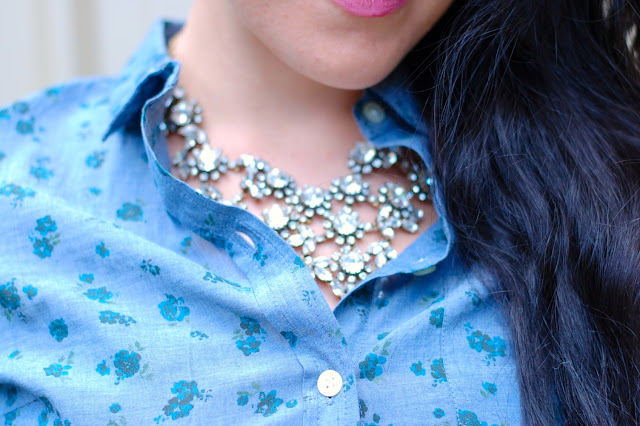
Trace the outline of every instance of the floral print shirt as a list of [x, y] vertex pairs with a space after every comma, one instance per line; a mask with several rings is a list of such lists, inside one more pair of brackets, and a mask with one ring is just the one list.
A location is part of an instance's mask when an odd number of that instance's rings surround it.
[[[159, 20], [119, 77], [82, 79], [48, 89], [0, 109], [0, 417], [5, 425], [244, 424], [429, 425], [517, 425], [522, 421], [513, 346], [502, 314], [479, 279], [464, 271], [452, 248], [454, 235], [443, 218], [392, 261], [365, 279], [332, 312], [303, 262], [286, 243], [250, 212], [211, 201], [171, 175], [167, 144], [161, 129], [165, 104], [181, 67], [167, 55], [166, 42], [181, 26]], [[353, 110], [363, 134], [377, 146], [405, 146], [416, 150], [429, 165], [427, 129], [398, 69], [380, 84], [367, 90]], [[318, 392], [319, 375], [333, 369], [343, 382], [331, 398]], [[367, 106], [378, 106], [376, 114], [366, 114]], [[444, 213], [437, 191], [435, 206]]]

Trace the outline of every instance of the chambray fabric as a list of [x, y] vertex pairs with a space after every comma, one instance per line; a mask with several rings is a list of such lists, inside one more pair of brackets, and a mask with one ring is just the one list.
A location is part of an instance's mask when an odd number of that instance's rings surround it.
[[[53, 87], [0, 109], [0, 417], [5, 425], [235, 424], [438, 425], [514, 425], [522, 423], [513, 346], [504, 319], [485, 286], [475, 276], [465, 273], [452, 248], [453, 236], [436, 192], [436, 206], [442, 218], [396, 258], [365, 280], [332, 311], [300, 258], [286, 243], [251, 213], [208, 200], [171, 175], [166, 140], [159, 129], [165, 105], [181, 67], [167, 55], [166, 42], [181, 26], [159, 20], [120, 76], [84, 79]], [[420, 110], [406, 88], [403, 70], [399, 68], [380, 84], [367, 90], [353, 112], [364, 136], [379, 146], [407, 146], [417, 151], [429, 166], [428, 129], [421, 123]], [[317, 377], [328, 368], [339, 372], [345, 384], [332, 399], [318, 393]], [[387, 112], [380, 123], [368, 121], [362, 107], [373, 100]]]

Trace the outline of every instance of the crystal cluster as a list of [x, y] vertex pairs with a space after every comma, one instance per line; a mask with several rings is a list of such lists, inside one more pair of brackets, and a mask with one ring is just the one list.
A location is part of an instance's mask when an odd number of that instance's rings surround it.
[[[202, 109], [195, 101], [186, 99], [184, 91], [179, 87], [174, 90], [172, 99], [168, 102], [164, 128], [170, 133], [176, 133], [184, 137], [184, 149], [175, 155], [173, 164], [182, 180], [197, 177], [203, 184], [198, 191], [212, 199], [226, 204], [247, 208], [244, 200], [248, 197], [258, 200], [272, 197], [278, 201], [262, 213], [264, 222], [275, 231], [291, 246], [299, 251], [314, 278], [329, 284], [336, 296], [343, 297], [372, 271], [383, 266], [398, 255], [391, 245], [398, 230], [416, 234], [424, 214], [422, 210], [414, 206], [413, 200], [425, 201], [429, 199], [431, 181], [413, 159], [411, 151], [402, 148], [380, 149], [368, 142], [358, 142], [350, 153], [347, 162], [352, 174], [333, 179], [328, 189], [305, 185], [300, 187], [290, 175], [254, 156], [245, 154], [236, 160], [229, 160], [220, 149], [211, 147], [206, 134], [200, 126]], [[366, 178], [375, 172], [396, 167], [403, 171], [412, 187], [408, 189], [397, 183], [387, 182], [374, 191]], [[230, 172], [242, 174], [239, 193], [229, 199], [224, 199], [214, 184], [223, 175]], [[361, 220], [357, 208], [366, 204], [376, 209], [375, 220], [369, 222]], [[334, 243], [338, 248], [331, 257], [314, 255], [319, 245]], [[364, 251], [356, 247], [358, 240], [371, 233], [379, 236], [379, 240], [369, 244]], [[321, 231], [313, 231], [311, 224], [315, 220], [321, 220]]]

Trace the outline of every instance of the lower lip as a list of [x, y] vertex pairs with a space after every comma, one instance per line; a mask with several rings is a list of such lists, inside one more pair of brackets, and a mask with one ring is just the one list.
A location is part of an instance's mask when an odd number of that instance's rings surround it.
[[338, 5], [353, 15], [364, 17], [382, 17], [390, 14], [398, 10], [403, 7], [407, 0], [332, 0]]

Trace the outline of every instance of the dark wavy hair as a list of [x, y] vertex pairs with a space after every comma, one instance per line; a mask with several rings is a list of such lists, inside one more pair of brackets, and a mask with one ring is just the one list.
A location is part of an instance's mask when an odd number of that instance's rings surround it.
[[424, 101], [424, 116], [430, 127], [434, 170], [446, 207], [446, 214], [457, 234], [456, 249], [470, 270], [480, 271], [508, 318], [516, 352], [523, 413], [528, 424], [623, 425], [640, 424], [640, 83], [638, 37], [640, 2], [627, 0], [454, 0], [452, 6], [407, 58], [415, 71], [410, 80], [418, 97]]

